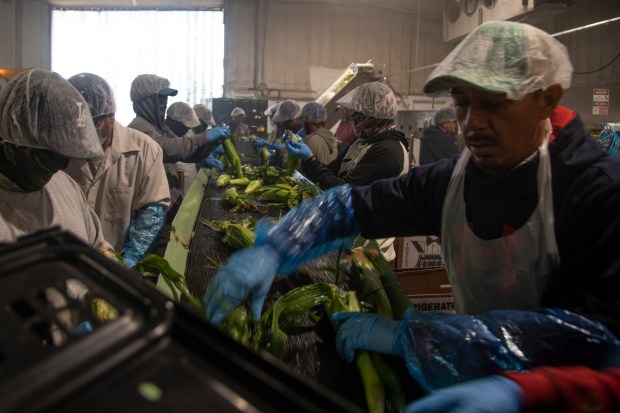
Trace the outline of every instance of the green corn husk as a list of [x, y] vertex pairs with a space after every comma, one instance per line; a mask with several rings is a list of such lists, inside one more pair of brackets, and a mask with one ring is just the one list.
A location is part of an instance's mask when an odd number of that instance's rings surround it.
[[222, 144], [227, 162], [231, 169], [234, 175], [238, 178], [244, 177], [241, 162], [237, 151], [234, 145], [233, 138], [232, 136], [231, 138], [222, 140]]
[[236, 250], [245, 248], [249, 247], [254, 244], [255, 237], [255, 233], [250, 229], [242, 225], [238, 224], [229, 224], [225, 229], [225, 234], [223, 238], [224, 242]]

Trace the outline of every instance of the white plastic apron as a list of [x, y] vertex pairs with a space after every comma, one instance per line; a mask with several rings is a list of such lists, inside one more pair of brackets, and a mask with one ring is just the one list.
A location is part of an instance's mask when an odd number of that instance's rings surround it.
[[483, 240], [476, 236], [467, 224], [464, 197], [464, 181], [465, 169], [471, 154], [467, 147], [463, 150], [451, 178], [442, 210], [442, 232], [441, 237], [444, 261], [453, 290], [457, 313], [478, 314], [491, 309], [511, 309], [526, 310], [539, 308], [541, 297], [552, 269], [559, 264], [559, 255], [554, 232], [554, 218], [551, 179], [551, 170], [547, 147], [549, 132], [539, 148], [539, 164], [537, 174], [538, 204], [532, 215], [524, 225], [511, 235], [491, 240]]

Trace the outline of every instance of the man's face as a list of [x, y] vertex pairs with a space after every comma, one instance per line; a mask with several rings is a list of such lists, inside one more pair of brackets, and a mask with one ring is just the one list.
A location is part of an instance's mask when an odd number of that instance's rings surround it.
[[448, 133], [454, 134], [456, 133], [458, 129], [458, 125], [457, 121], [447, 121], [449, 122], [444, 122], [441, 126], [444, 131]]
[[491, 175], [500, 176], [512, 170], [535, 151], [541, 143], [544, 136], [544, 125], [543, 120], [549, 115], [544, 115], [541, 96], [542, 91], [527, 94], [524, 98], [518, 101], [507, 99], [505, 93], [489, 93], [473, 87], [454, 87], [451, 92], [455, 105], [456, 113], [466, 145], [471, 152], [477, 165]]
[[115, 115], [114, 113], [110, 114], [104, 115], [93, 118], [96, 128], [98, 136], [105, 150], [111, 141], [111, 139], [113, 134]]
[[160, 119], [165, 119], [167, 106], [168, 96], [161, 95], [157, 95], [158, 99], [158, 103], [159, 113]]
[[283, 124], [285, 128], [290, 130], [293, 131], [297, 131], [301, 126], [303, 122], [300, 118], [296, 119], [292, 119], [287, 121]]

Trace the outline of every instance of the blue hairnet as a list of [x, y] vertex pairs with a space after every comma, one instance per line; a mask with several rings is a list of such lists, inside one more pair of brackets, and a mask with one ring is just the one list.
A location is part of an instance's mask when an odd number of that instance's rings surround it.
[[301, 118], [304, 122], [316, 124], [323, 123], [327, 120], [327, 113], [325, 107], [321, 104], [317, 102], [308, 102], [302, 109], [297, 117]]

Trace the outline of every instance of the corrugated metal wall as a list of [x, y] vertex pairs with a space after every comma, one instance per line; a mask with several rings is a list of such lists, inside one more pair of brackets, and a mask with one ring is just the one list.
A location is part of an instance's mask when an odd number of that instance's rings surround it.
[[420, 19], [419, 33], [421, 41], [416, 42], [418, 20], [416, 14], [399, 11], [375, 5], [360, 5], [356, 7], [340, 4], [329, 4], [309, 1], [239, 0], [230, 0], [226, 2], [225, 17], [227, 41], [226, 54], [226, 92], [230, 97], [252, 95], [252, 90], [262, 84], [285, 98], [312, 99], [322, 92], [325, 85], [312, 79], [321, 79], [321, 71], [329, 75], [329, 83], [335, 79], [334, 73], [345, 69], [350, 63], [372, 61], [378, 74], [386, 76], [396, 91], [402, 94], [419, 93], [423, 82], [429, 72], [425, 70], [409, 73], [410, 68], [427, 65], [441, 60], [454, 46], [443, 43], [441, 36], [442, 20], [425, 18]]

